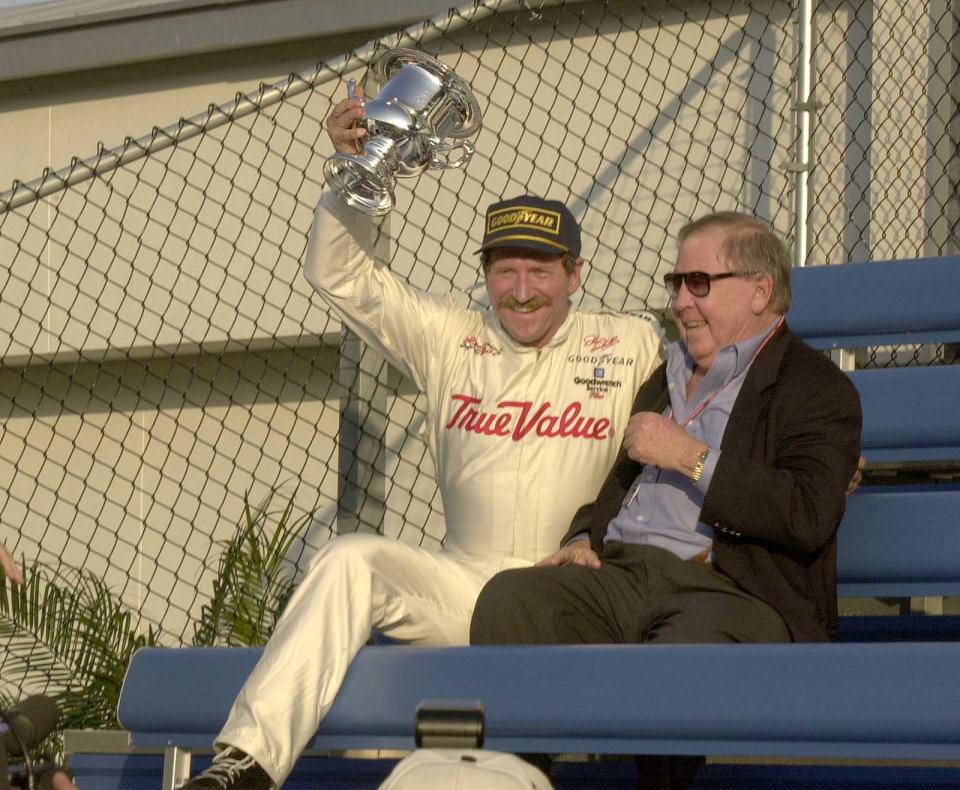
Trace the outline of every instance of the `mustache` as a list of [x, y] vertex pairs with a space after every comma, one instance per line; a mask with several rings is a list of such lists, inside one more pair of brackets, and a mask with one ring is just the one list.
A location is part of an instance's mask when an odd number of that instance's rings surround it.
[[502, 309], [525, 310], [532, 311], [539, 308], [548, 306], [553, 302], [545, 297], [536, 297], [524, 302], [520, 302], [511, 296], [507, 296], [499, 301], [498, 307]]

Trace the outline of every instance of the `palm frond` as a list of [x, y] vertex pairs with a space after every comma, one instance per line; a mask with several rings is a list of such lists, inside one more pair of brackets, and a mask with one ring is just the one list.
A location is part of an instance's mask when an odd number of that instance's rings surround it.
[[[151, 626], [142, 634], [133, 614], [124, 608], [101, 579], [86, 571], [70, 570], [54, 572], [36, 562], [20, 586], [10, 583], [0, 568], [0, 677], [3, 681], [0, 698], [12, 703], [24, 693], [44, 693], [60, 704], [63, 728], [117, 728], [116, 710], [123, 678], [131, 654], [141, 646], [157, 644], [158, 632]], [[287, 558], [293, 546], [314, 520], [312, 512], [295, 519], [292, 499], [279, 509], [271, 507], [275, 489], [256, 507], [251, 506], [245, 494], [243, 519], [232, 539], [224, 542], [212, 598], [204, 605], [194, 638], [194, 645], [259, 645], [267, 640], [294, 589], [295, 569]]]
[[25, 585], [15, 586], [0, 574], [0, 641], [6, 645], [0, 671], [6, 684], [42, 692], [56, 700], [61, 707], [64, 727], [97, 727], [116, 726], [116, 707], [123, 676], [131, 653], [140, 646], [156, 643], [157, 634], [151, 627], [146, 634], [138, 633], [131, 613], [125, 610], [103, 581], [89, 572], [69, 570], [54, 575], [38, 563], [27, 572]]
[[[277, 491], [272, 490], [256, 508], [250, 505], [248, 494], [244, 495], [243, 519], [235, 535], [224, 543], [212, 596], [202, 608], [200, 620], [195, 628], [193, 644], [197, 646], [221, 645], [234, 646], [256, 646], [266, 642], [293, 591], [295, 570], [288, 560], [288, 555], [295, 540], [303, 534], [313, 521], [312, 511], [294, 520], [293, 500], [288, 500], [282, 509], [271, 509], [271, 503]], [[269, 522], [276, 516], [276, 525], [271, 528]]]

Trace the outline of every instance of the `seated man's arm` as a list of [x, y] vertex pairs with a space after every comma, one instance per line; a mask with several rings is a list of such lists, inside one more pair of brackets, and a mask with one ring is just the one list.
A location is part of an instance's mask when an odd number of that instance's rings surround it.
[[796, 394], [771, 404], [771, 431], [764, 437], [772, 463], [727, 452], [720, 453], [702, 508], [701, 520], [723, 533], [738, 537], [758, 539], [803, 553], [815, 552], [831, 539], [843, 514], [847, 487], [858, 466], [861, 414], [857, 393], [847, 378], [840, 373], [817, 386], [794, 388]]

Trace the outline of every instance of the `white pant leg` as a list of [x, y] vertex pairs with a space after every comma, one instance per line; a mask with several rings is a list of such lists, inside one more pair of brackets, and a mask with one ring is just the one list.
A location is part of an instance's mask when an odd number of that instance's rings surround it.
[[237, 747], [254, 757], [278, 786], [284, 781], [307, 742], [312, 738], [340, 687], [350, 662], [369, 638], [372, 626], [396, 640], [422, 644], [468, 644], [471, 613], [482, 585], [501, 567], [527, 564], [512, 558], [504, 562], [482, 562], [408, 546], [382, 536], [357, 533], [334, 538], [318, 553], [287, 606], [256, 667], [244, 685], [216, 742]]

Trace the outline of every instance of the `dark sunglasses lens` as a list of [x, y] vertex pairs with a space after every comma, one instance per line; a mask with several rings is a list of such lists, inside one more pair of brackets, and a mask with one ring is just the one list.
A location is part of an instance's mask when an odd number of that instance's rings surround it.
[[710, 276], [703, 272], [690, 272], [686, 273], [671, 273], [664, 276], [664, 281], [672, 297], [676, 297], [679, 293], [681, 286], [686, 282], [687, 287], [691, 294], [696, 297], [703, 297], [708, 295], [710, 290], [711, 280]]
[[710, 279], [709, 275], [703, 272], [691, 272], [686, 275], [687, 288], [694, 297], [703, 297], [709, 294], [710, 288]]

